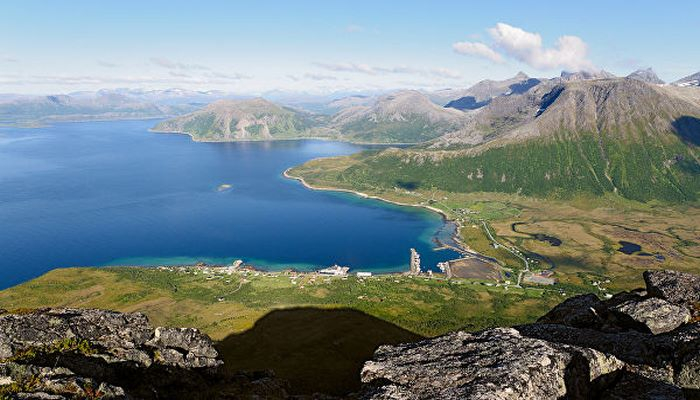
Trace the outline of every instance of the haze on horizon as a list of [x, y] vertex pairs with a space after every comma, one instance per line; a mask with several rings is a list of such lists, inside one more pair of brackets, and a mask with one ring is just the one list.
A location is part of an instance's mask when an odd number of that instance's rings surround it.
[[222, 90], [244, 94], [260, 94], [269, 91], [324, 93], [339, 91], [378, 91], [400, 88], [437, 89], [451, 87], [465, 87], [483, 79], [501, 79], [523, 71], [531, 76], [553, 76], [565, 71], [604, 69], [620, 76], [637, 69], [651, 67], [667, 82], [698, 71], [700, 52], [694, 51], [700, 2], [663, 3], [647, 1], [637, 3], [592, 1], [582, 4], [560, 3], [556, 5], [505, 1], [495, 7], [480, 7], [464, 2], [443, 2], [438, 5], [417, 1], [396, 3], [363, 1], [323, 3], [308, 1], [260, 4], [213, 1], [91, 2], [87, 1], [49, 2], [31, 1], [3, 1], [0, 22], [0, 93], [60, 93], [122, 87], [152, 89], [181, 88], [200, 90]]

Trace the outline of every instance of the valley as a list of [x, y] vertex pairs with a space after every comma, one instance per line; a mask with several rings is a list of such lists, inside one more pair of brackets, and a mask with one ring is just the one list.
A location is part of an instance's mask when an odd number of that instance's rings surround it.
[[[639, 286], [639, 271], [650, 268], [670, 268], [694, 271], [700, 258], [700, 209], [692, 204], [643, 203], [608, 194], [598, 197], [582, 194], [565, 199], [532, 197], [519, 194], [478, 192], [474, 193], [459, 193], [436, 189], [372, 186], [365, 181], [361, 185], [343, 175], [362, 156], [354, 156], [314, 160], [290, 170], [289, 175], [303, 178], [311, 187], [338, 188], [357, 191], [391, 201], [426, 206], [438, 209], [458, 224], [461, 240], [469, 249], [498, 260], [502, 268], [521, 272], [525, 267], [522, 259], [502, 247], [495, 248], [484, 224], [498, 241], [514, 247], [535, 260], [533, 271], [552, 269], [560, 285], [591, 289], [590, 282], [610, 280], [609, 287], [618, 291]], [[619, 251], [621, 240], [639, 244], [647, 255], [625, 254]], [[557, 245], [534, 238], [534, 233], [557, 239], [561, 242]], [[513, 231], [513, 224], [517, 224], [517, 230]]]

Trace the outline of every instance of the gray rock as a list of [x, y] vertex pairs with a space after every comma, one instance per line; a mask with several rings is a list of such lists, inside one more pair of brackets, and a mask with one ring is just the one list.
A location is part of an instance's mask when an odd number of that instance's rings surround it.
[[630, 328], [654, 334], [669, 332], [690, 321], [692, 316], [686, 307], [676, 305], [659, 298], [649, 298], [644, 300], [630, 300], [612, 308], [611, 311], [619, 320], [623, 325], [627, 324]]
[[646, 284], [647, 290], [650, 296], [657, 297], [668, 301], [674, 304], [686, 306], [692, 308], [700, 301], [700, 276], [688, 273], [669, 270], [655, 270], [644, 272], [643, 276]]
[[149, 345], [157, 348], [162, 347], [168, 347], [186, 351], [196, 356], [214, 358], [218, 357], [217, 351], [213, 348], [211, 340], [206, 336], [201, 334], [197, 329], [189, 328], [164, 328], [160, 327], [155, 329], [153, 338], [146, 343]]
[[589, 327], [600, 326], [604, 321], [601, 315], [605, 308], [603, 304], [595, 294], [585, 294], [572, 297], [559, 304], [538, 320], [538, 322], [545, 323], [553, 323], [576, 327]]
[[[209, 375], [217, 372], [221, 363], [210, 339], [195, 329], [152, 328], [145, 316], [139, 313], [123, 313], [91, 309], [45, 309], [28, 313], [0, 315], [0, 382], [10, 383], [31, 377], [40, 377], [35, 393], [27, 393], [25, 397], [42, 396], [46, 393], [69, 397], [90, 397], [90, 391], [99, 391], [104, 399], [126, 398], [125, 390], [118, 385], [112, 384], [111, 380], [127, 385], [134, 384], [141, 396], [151, 392], [155, 389], [169, 391], [168, 386], [187, 385], [194, 387], [206, 384]], [[24, 354], [31, 349], [32, 357], [17, 358], [13, 356]]]
[[570, 398], [585, 398], [597, 389], [597, 382], [622, 368], [625, 364], [614, 357], [593, 350], [564, 345], [523, 337], [514, 329], [497, 328], [473, 334], [458, 332], [441, 337], [413, 344], [380, 347], [376, 352], [372, 361], [365, 363], [361, 375], [362, 381], [370, 386], [363, 397], [369, 399], [556, 399], [566, 395]]

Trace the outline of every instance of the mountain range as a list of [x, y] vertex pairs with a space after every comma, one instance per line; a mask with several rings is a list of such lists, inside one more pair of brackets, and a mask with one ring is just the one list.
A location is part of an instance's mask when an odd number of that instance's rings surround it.
[[505, 192], [539, 196], [567, 197], [581, 193], [599, 195], [610, 192], [639, 201], [658, 199], [666, 201], [684, 201], [697, 199], [700, 192], [700, 92], [697, 88], [655, 84], [632, 78], [606, 78], [590, 77], [585, 79], [557, 79], [545, 80], [525, 92], [498, 96], [478, 110], [469, 112], [461, 129], [449, 132], [417, 147], [366, 152], [352, 157], [352, 162], [347, 163], [344, 159], [330, 159], [324, 169], [336, 171], [338, 181], [351, 182], [359, 188], [380, 188], [437, 189], [455, 192]]
[[43, 96], [0, 94], [0, 123], [29, 125], [60, 121], [77, 121], [99, 119], [109, 120], [125, 119], [161, 118], [190, 112], [214, 100], [226, 97], [224, 92], [202, 92], [177, 89], [160, 90], [115, 89], [92, 92], [75, 92], [67, 94]]

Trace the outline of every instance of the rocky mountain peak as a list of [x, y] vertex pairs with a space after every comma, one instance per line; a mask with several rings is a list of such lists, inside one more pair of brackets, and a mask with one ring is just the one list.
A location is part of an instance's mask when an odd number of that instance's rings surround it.
[[525, 80], [529, 79], [529, 76], [523, 72], [521, 71], [520, 71], [511, 79], [520, 80]]
[[560, 75], [560, 79], [565, 82], [583, 80], [602, 79], [606, 79], [615, 78], [615, 75], [604, 70], [594, 71], [590, 71], [583, 70], [575, 72], [562, 71]]
[[652, 68], [648, 68], [646, 69], [640, 69], [633, 72], [626, 77], [628, 79], [632, 79], [642, 81], [647, 83], [656, 84], [664, 84], [665, 82], [659, 78]]

